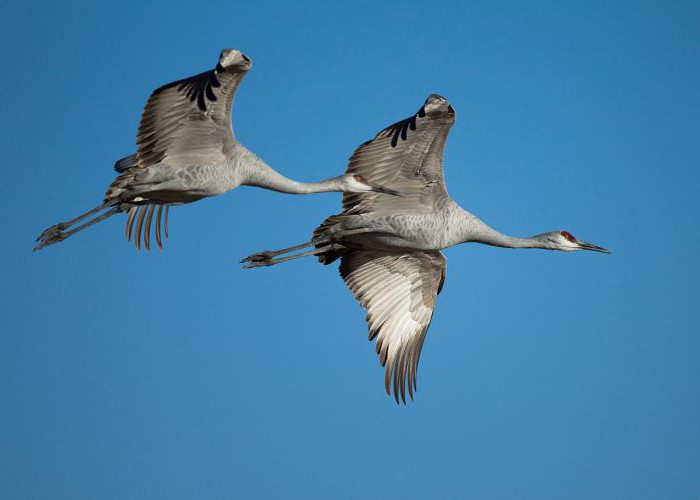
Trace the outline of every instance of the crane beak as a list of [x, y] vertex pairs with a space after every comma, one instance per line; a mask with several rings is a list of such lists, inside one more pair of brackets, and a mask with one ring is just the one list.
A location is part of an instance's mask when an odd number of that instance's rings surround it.
[[372, 183], [368, 183], [370, 187], [371, 191], [396, 196], [405, 196], [401, 192], [393, 190], [377, 184]]
[[577, 242], [580, 248], [580, 249], [587, 250], [610, 254], [611, 252], [610, 250], [603, 247], [598, 246], [585, 242], [579, 240]]

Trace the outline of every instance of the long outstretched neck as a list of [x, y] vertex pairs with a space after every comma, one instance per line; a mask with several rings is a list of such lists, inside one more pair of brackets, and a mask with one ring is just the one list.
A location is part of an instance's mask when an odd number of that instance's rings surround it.
[[340, 182], [338, 178], [332, 178], [317, 182], [301, 182], [289, 179], [270, 167], [250, 152], [251, 157], [245, 166], [246, 176], [242, 183], [244, 185], [254, 186], [283, 193], [292, 194], [306, 194], [324, 192], [341, 191]]
[[504, 234], [492, 228], [477, 218], [470, 215], [470, 219], [466, 220], [462, 230], [461, 242], [476, 242], [488, 245], [509, 248], [536, 248], [551, 249], [547, 242], [537, 236], [524, 238], [515, 237]]

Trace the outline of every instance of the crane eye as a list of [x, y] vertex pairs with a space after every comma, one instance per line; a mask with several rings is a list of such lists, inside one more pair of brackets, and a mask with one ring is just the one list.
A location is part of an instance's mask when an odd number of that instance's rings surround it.
[[560, 233], [563, 237], [572, 242], [576, 242], [576, 238], [570, 233], [566, 231], [561, 231], [561, 233]]
[[363, 176], [359, 175], [355, 175], [355, 180], [362, 183], [368, 183], [366, 179]]

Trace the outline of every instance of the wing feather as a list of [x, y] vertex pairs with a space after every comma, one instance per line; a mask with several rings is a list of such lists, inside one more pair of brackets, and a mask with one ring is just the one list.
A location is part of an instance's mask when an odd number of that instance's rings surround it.
[[393, 253], [374, 250], [357, 249], [348, 251], [341, 257], [340, 274], [362, 307], [367, 310], [367, 319], [370, 340], [376, 340], [376, 351], [385, 370], [385, 386], [387, 393], [391, 393], [392, 387], [396, 401], [406, 401], [406, 383], [411, 400], [416, 389], [417, 367], [425, 335], [430, 325], [437, 295], [445, 277], [446, 271], [446, 260], [439, 251], [423, 252]]
[[455, 112], [445, 99], [434, 94], [428, 97], [425, 103], [417, 113], [382, 130], [371, 140], [366, 142], [356, 149], [350, 159], [346, 173], [361, 175], [374, 182], [402, 192], [407, 195], [400, 199], [385, 194], [372, 192], [362, 193], [347, 193], [343, 195], [343, 208], [361, 212], [388, 210], [416, 209], [422, 206], [428, 209], [433, 209], [437, 201], [447, 196], [443, 173], [443, 158], [444, 146], [451, 127], [455, 119]]
[[136, 156], [139, 167], [147, 167], [156, 163], [163, 162], [173, 166], [193, 164], [205, 158], [210, 164], [224, 159], [224, 145], [233, 139], [231, 127], [231, 109], [234, 96], [238, 86], [246, 71], [240, 70], [234, 72], [224, 69], [220, 64], [215, 69], [167, 84], [153, 91], [143, 111], [137, 137], [138, 148]]

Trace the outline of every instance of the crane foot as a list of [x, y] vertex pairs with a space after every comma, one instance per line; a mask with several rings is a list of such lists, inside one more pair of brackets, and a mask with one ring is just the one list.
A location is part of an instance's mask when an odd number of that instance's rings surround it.
[[37, 241], [41, 241], [51, 236], [56, 233], [60, 233], [69, 227], [63, 223], [58, 223], [48, 228], [42, 232], [37, 239]]
[[[263, 252], [258, 252], [251, 255], [241, 260], [240, 263], [244, 263], [248, 262], [253, 263], [268, 261], [274, 257], [278, 253], [270, 251], [261, 251]], [[257, 266], [252, 266], [255, 267]]]
[[38, 239], [39, 243], [33, 250], [35, 253], [45, 247], [62, 241], [69, 236], [61, 230], [57, 228], [56, 232], [46, 234], [42, 234]]

